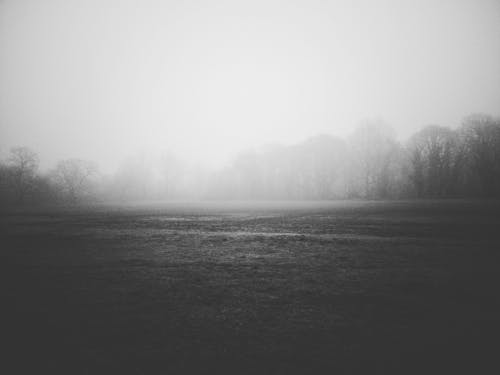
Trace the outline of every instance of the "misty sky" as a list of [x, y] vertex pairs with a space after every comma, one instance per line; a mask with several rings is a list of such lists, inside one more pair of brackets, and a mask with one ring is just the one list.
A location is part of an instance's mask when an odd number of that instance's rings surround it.
[[474, 111], [500, 115], [500, 0], [377, 1], [253, 0], [162, 1], [144, 0], [0, 0], [0, 152], [4, 155], [13, 145], [27, 145], [39, 153], [46, 167], [61, 158], [76, 157], [98, 161], [104, 170], [113, 168], [125, 157], [145, 150], [156, 152], [170, 150], [187, 159], [215, 165], [222, 163], [237, 150], [267, 143], [291, 143], [319, 133], [346, 136], [362, 118], [383, 117], [403, 137], [429, 122], [456, 127], [464, 116]]

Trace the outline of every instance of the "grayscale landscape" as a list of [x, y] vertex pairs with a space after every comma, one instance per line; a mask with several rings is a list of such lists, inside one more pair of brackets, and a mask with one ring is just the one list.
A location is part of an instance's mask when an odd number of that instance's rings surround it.
[[500, 374], [498, 357], [500, 325], [500, 0], [0, 0], [0, 375], [229, 375]]

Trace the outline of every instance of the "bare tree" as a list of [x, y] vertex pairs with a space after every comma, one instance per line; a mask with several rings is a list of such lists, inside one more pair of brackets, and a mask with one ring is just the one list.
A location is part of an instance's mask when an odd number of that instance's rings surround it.
[[129, 157], [124, 161], [115, 174], [114, 179], [114, 188], [112, 194], [116, 198], [123, 200], [152, 199], [152, 180], [153, 172], [151, 163], [146, 160], [144, 156], [139, 154]]
[[424, 128], [415, 134], [409, 139], [408, 146], [408, 150], [410, 154], [411, 166], [412, 171], [410, 177], [413, 183], [417, 196], [446, 196], [452, 194], [456, 181], [457, 171], [460, 166], [460, 153], [457, 134], [452, 130], [448, 128], [436, 125], [429, 125]]
[[350, 138], [349, 195], [370, 198], [385, 197], [393, 188], [393, 178], [399, 175], [398, 168], [398, 158], [400, 146], [395, 140], [392, 128], [380, 120], [366, 121], [358, 127], [356, 129]]
[[15, 147], [10, 150], [10, 153], [8, 159], [11, 175], [11, 180], [19, 203], [23, 203], [25, 200], [28, 193], [33, 190], [36, 174], [39, 164], [39, 159], [37, 153], [26, 147]]
[[180, 162], [172, 153], [164, 153], [159, 162], [160, 172], [162, 176], [161, 197], [169, 199], [175, 198], [180, 192], [178, 190], [183, 178], [183, 172], [186, 172], [187, 167]]
[[63, 193], [73, 205], [80, 199], [89, 194], [91, 177], [97, 174], [97, 167], [93, 162], [77, 159], [67, 159], [59, 162], [52, 173], [52, 177], [57, 186], [59, 186]]
[[464, 119], [460, 132], [467, 158], [467, 164], [468, 168], [466, 172], [470, 180], [476, 176], [480, 182], [482, 194], [487, 196], [500, 195], [500, 120], [484, 114], [473, 114]]
[[302, 172], [305, 177], [305, 194], [307, 198], [322, 199], [329, 199], [345, 195], [345, 163], [346, 145], [342, 140], [326, 135], [320, 135], [308, 139], [298, 147], [298, 160], [295, 164], [302, 167]]

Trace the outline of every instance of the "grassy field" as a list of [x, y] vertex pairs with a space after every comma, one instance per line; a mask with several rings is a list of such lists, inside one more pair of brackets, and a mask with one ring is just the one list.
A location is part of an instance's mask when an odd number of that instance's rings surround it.
[[180, 203], [11, 212], [0, 215], [0, 285], [4, 348], [6, 374], [23, 373], [106, 374], [201, 374], [438, 373], [487, 373], [494, 364], [498, 349], [500, 229], [500, 204], [488, 202], [423, 202], [243, 203]]

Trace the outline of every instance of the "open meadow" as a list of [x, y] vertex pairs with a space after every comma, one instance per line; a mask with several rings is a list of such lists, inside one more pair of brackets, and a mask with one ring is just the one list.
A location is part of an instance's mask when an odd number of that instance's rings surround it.
[[409, 373], [484, 373], [491, 368], [498, 346], [500, 263], [500, 206], [499, 202], [451, 201], [351, 202], [171, 203], [4, 212], [0, 217], [0, 282], [3, 340], [8, 346], [3, 352], [11, 369], [8, 373], [125, 374], [230, 374]]

